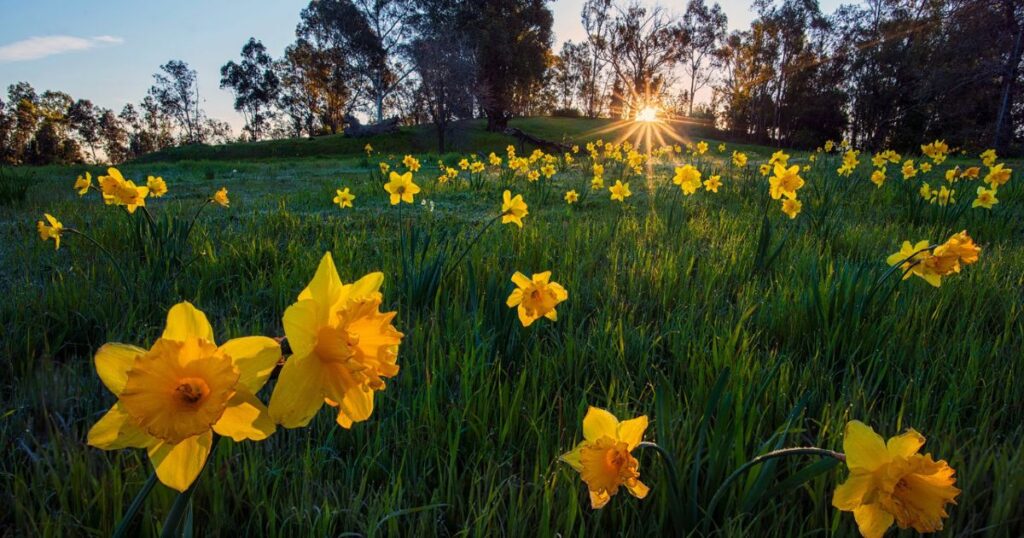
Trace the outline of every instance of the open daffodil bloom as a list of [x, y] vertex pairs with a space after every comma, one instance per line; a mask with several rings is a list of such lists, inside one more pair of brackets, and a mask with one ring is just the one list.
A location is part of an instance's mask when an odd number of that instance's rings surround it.
[[276, 429], [264, 405], [255, 396], [266, 381], [280, 358], [280, 347], [274, 339], [258, 336], [236, 338], [216, 347], [212, 329], [204, 313], [186, 301], [170, 308], [164, 333], [149, 350], [125, 344], [109, 343], [100, 348], [95, 357], [96, 370], [105, 385], [119, 400], [88, 432], [89, 445], [108, 450], [131, 447], [147, 449], [160, 482], [179, 491], [187, 489], [201, 472], [212, 446], [213, 432], [230, 437], [236, 441], [265, 439]]
[[397, 353], [403, 335], [390, 323], [397, 313], [380, 313], [382, 273], [372, 273], [351, 284], [342, 284], [329, 251], [323, 257], [312, 281], [285, 312], [283, 322], [286, 335], [294, 354], [285, 363], [269, 404], [271, 416], [280, 424], [288, 428], [305, 427], [325, 402], [338, 409], [337, 423], [343, 427], [368, 419], [373, 409], [374, 391], [385, 389], [384, 379], [398, 374]]
[[835, 492], [832, 505], [843, 511], [852, 511], [862, 535], [867, 538], [880, 538], [895, 522], [901, 529], [912, 528], [922, 533], [936, 532], [943, 528], [942, 519], [947, 516], [944, 505], [953, 503], [960, 490], [955, 487], [954, 471], [944, 460], [934, 461], [930, 454], [922, 455], [917, 453], [925, 441], [924, 436], [912, 429], [886, 441], [870, 427], [858, 421], [852, 421], [847, 424], [844, 439], [844, 449], [851, 476]]
[[608, 411], [591, 406], [583, 420], [584, 440], [573, 450], [560, 458], [580, 473], [581, 479], [587, 484], [592, 506], [596, 509], [604, 507], [617, 492], [620, 487], [624, 487], [635, 497], [642, 499], [648, 494], [649, 488], [639, 481], [639, 462], [630, 454], [640, 443], [648, 424], [647, 416], [643, 416], [621, 422]]
[[541, 317], [545, 317], [553, 321], [557, 321], [557, 315], [556, 306], [568, 298], [568, 293], [561, 285], [550, 280], [551, 271], [534, 274], [529, 278], [517, 271], [510, 280], [518, 287], [512, 291], [506, 302], [507, 306], [518, 310], [518, 316], [523, 326], [527, 327]]

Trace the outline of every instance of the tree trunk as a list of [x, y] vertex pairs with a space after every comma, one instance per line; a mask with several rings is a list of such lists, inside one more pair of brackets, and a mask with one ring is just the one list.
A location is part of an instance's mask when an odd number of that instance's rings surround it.
[[439, 155], [445, 153], [446, 147], [446, 142], [445, 138], [446, 130], [446, 126], [444, 122], [437, 122], [435, 124], [437, 128], [438, 150]]
[[508, 127], [508, 118], [503, 111], [496, 112], [492, 111], [487, 111], [487, 131], [494, 132], [502, 132]]
[[1003, 152], [1008, 141], [1012, 138], [1013, 133], [1009, 132], [1012, 100], [1018, 74], [1018, 67], [1021, 61], [1024, 45], [1024, 25], [1015, 22], [1013, 7], [1008, 7], [1008, 15], [1013, 23], [1017, 25], [1017, 30], [1013, 48], [1009, 57], [1004, 75], [1004, 79], [1001, 99], [995, 127], [995, 133], [993, 145], [997, 151]]

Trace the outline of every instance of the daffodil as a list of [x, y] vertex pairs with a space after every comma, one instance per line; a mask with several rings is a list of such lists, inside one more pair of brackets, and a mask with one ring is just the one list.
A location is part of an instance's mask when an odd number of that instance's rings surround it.
[[871, 182], [875, 184], [878, 188], [882, 187], [886, 179], [886, 173], [884, 169], [875, 169], [870, 177]]
[[84, 175], [80, 175], [77, 177], [73, 188], [77, 191], [80, 196], [84, 196], [92, 186], [92, 177], [89, 172], [85, 172]]
[[704, 141], [700, 141], [696, 146], [696, 152], [701, 155], [707, 152], [708, 148], [708, 144]]
[[989, 171], [983, 180], [993, 188], [997, 188], [1007, 183], [1011, 176], [1012, 170], [1004, 167], [1002, 163], [990, 167]]
[[909, 180], [917, 175], [917, 170], [915, 167], [913, 160], [908, 160], [903, 163], [901, 171], [904, 181]]
[[409, 172], [416, 172], [420, 170], [421, 165], [420, 161], [411, 155], [406, 155], [403, 159], [403, 163]]
[[160, 177], [148, 176], [147, 181], [147, 187], [148, 187], [150, 196], [155, 197], [160, 197], [167, 193], [168, 189], [165, 181]]
[[610, 194], [610, 199], [622, 202], [624, 202], [626, 198], [631, 196], [631, 193], [628, 182], [624, 183], [620, 180], [616, 180], [615, 184], [609, 188]]
[[762, 163], [759, 167], [759, 171], [760, 175], [765, 176], [766, 176], [771, 172], [772, 168], [768, 163]]
[[579, 198], [578, 192], [574, 190], [570, 190], [565, 193], [564, 199], [568, 204], [572, 204], [577, 202]]
[[311, 282], [298, 296], [298, 300], [286, 309], [283, 320], [284, 330], [293, 354], [285, 363], [269, 403], [270, 414], [274, 421], [288, 429], [306, 426], [324, 403], [338, 408], [337, 423], [344, 428], [350, 428], [353, 423], [367, 420], [372, 413], [374, 392], [385, 389], [385, 380], [398, 374], [397, 355], [403, 335], [391, 324], [396, 312], [380, 313], [382, 298], [380, 290], [384, 277], [382, 273], [371, 273], [351, 284], [342, 284], [329, 251], [323, 257]]
[[43, 220], [37, 221], [37, 231], [42, 241], [53, 239], [55, 243], [55, 250], [59, 249], [61, 237], [64, 230], [62, 223], [48, 213], [44, 213], [45, 223]]
[[901, 529], [912, 528], [920, 533], [930, 533], [942, 530], [947, 504], [955, 504], [960, 491], [955, 486], [954, 471], [945, 460], [935, 461], [930, 454], [922, 455], [918, 453], [925, 442], [924, 436], [912, 429], [886, 441], [870, 427], [858, 421], [851, 421], [846, 426], [844, 437], [844, 450], [850, 474], [848, 479], [836, 489], [832, 502], [833, 506], [843, 511], [853, 512], [860, 534], [866, 538], [881, 538], [894, 523]]
[[594, 176], [591, 181], [591, 186], [592, 190], [604, 190], [604, 182], [603, 178], [599, 176]]
[[387, 174], [390, 169], [390, 165], [386, 162], [381, 161], [383, 162], [379, 162], [378, 166], [381, 173], [382, 174]]
[[145, 200], [149, 193], [149, 188], [137, 186], [130, 180], [126, 180], [118, 169], [110, 167], [107, 174], [98, 178], [105, 203], [109, 205], [115, 205], [124, 206], [129, 213], [133, 213], [139, 206], [145, 206]]
[[513, 197], [508, 189], [503, 192], [503, 201], [501, 211], [502, 223], [513, 223], [522, 228], [523, 226], [522, 218], [528, 215], [528, 207], [520, 193]]
[[784, 167], [788, 165], [788, 160], [790, 156], [783, 151], [784, 150], [780, 150], [773, 153], [768, 163], [768, 164], [773, 166], [778, 164]]
[[788, 198], [796, 198], [798, 190], [804, 186], [804, 181], [799, 174], [799, 167], [795, 165], [787, 168], [784, 164], [774, 164], [774, 175], [769, 179], [770, 187], [769, 193], [771, 197], [777, 200], [784, 196]]
[[355, 195], [351, 194], [350, 189], [347, 187], [343, 189], [336, 189], [336, 195], [332, 201], [341, 208], [349, 208], [353, 207], [353, 202], [355, 198]]
[[529, 279], [524, 274], [517, 272], [512, 276], [511, 280], [517, 287], [506, 300], [507, 307], [518, 309], [518, 317], [524, 327], [527, 327], [542, 316], [553, 321], [557, 321], [557, 315], [556, 306], [568, 298], [568, 293], [560, 284], [550, 281], [551, 272], [548, 271], [532, 275]]
[[746, 154], [737, 151], [733, 151], [732, 156], [732, 161], [733, 165], [737, 167], [742, 168], [746, 166], [748, 160]]
[[88, 432], [88, 444], [102, 449], [145, 448], [161, 482], [178, 491], [185, 491], [200, 473], [211, 450], [214, 432], [237, 441], [265, 439], [276, 430], [266, 408], [255, 396], [268, 379], [281, 355], [280, 346], [273, 339], [257, 336], [232, 339], [218, 347], [205, 314], [186, 301], [170, 308], [163, 334], [148, 350], [127, 344], [107, 343], [95, 355], [95, 367], [103, 383], [119, 400]]
[[825, 152], [830, 152], [833, 150], [834, 146], [834, 141], [830, 140], [827, 140], [824, 145], [824, 148]]
[[704, 181], [704, 185], [705, 189], [711, 192], [717, 193], [722, 184], [721, 179], [719, 175], [712, 175], [709, 179]]
[[999, 200], [995, 197], [997, 193], [996, 189], [986, 189], [982, 186], [977, 187], [977, 197], [972, 204], [972, 208], [976, 208], [981, 207], [987, 209], [992, 209], [993, 205], [998, 204]]
[[368, 157], [372, 154], [374, 148], [373, 148], [371, 144], [367, 143], [364, 147], [364, 150]]
[[782, 201], [782, 211], [791, 219], [795, 219], [802, 210], [802, 203], [795, 198], [787, 198]]
[[604, 507], [622, 486], [630, 493], [641, 500], [649, 494], [649, 488], [639, 480], [639, 462], [631, 453], [641, 442], [648, 423], [648, 417], [642, 416], [621, 422], [608, 411], [591, 406], [583, 420], [584, 439], [571, 451], [561, 456], [561, 460], [580, 473], [581, 478], [587, 486], [592, 507], [598, 509]]
[[930, 243], [927, 239], [913, 244], [909, 241], [904, 241], [900, 250], [888, 257], [886, 261], [888, 265], [893, 266], [899, 264], [905, 280], [915, 275], [923, 279], [933, 286], [937, 287], [941, 285], [941, 275], [935, 269], [933, 264], [927, 263], [932, 257], [929, 247]]
[[390, 194], [390, 201], [391, 205], [396, 205], [401, 202], [410, 203], [414, 203], [414, 195], [420, 192], [420, 187], [413, 182], [412, 172], [407, 172], [402, 174], [392, 171], [389, 177], [389, 182], [384, 185], [384, 189]]
[[225, 208], [229, 207], [230, 203], [228, 196], [228, 191], [224, 186], [217, 191], [215, 193], [212, 198], [212, 201]]
[[993, 149], [989, 149], [979, 154], [983, 164], [988, 167], [992, 167], [995, 163], [998, 157], [996, 151]]

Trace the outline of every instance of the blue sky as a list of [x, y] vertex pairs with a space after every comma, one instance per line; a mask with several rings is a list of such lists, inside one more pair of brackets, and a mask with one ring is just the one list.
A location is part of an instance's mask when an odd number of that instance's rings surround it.
[[[238, 131], [243, 119], [232, 109], [232, 95], [227, 91], [219, 89], [219, 67], [231, 59], [236, 59], [243, 44], [251, 36], [261, 39], [276, 58], [293, 39], [299, 13], [309, 0], [178, 0], [171, 2], [113, 0], [98, 1], [71, 0], [2, 0], [4, 20], [0, 25], [0, 85], [6, 98], [6, 86], [18, 81], [28, 81], [39, 91], [50, 89], [66, 91], [76, 98], [88, 98], [98, 105], [119, 110], [125, 103], [141, 101], [160, 65], [171, 59], [183, 59], [198, 71], [204, 108], [210, 116], [227, 121]], [[557, 0], [551, 4], [555, 17], [556, 48], [564, 39], [580, 40], [583, 32], [578, 16], [584, 0]], [[751, 19], [750, 0], [725, 0], [720, 2], [729, 17], [730, 29], [746, 27]], [[666, 1], [640, 0], [645, 5], [659, 4], [680, 12], [685, 6], [684, 0]], [[840, 0], [819, 0], [823, 11], [830, 12], [840, 4]]]

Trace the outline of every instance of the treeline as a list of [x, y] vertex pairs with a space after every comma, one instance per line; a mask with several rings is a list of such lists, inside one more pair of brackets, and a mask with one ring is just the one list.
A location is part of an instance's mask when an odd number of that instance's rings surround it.
[[[929, 139], [944, 138], [954, 146], [995, 146], [1005, 153], [1022, 140], [1024, 120], [1024, 3], [1017, 0], [870, 0], [823, 15], [815, 0], [754, 0], [755, 19], [747, 30], [728, 32], [728, 20], [718, 4], [690, 0], [679, 14], [627, 0], [586, 0], [580, 18], [587, 38], [553, 52], [552, 17], [547, 0], [314, 0], [299, 15], [295, 41], [277, 59], [254, 37], [243, 45], [240, 56], [220, 68], [220, 87], [234, 93], [234, 107], [245, 120], [239, 141], [341, 133], [360, 116], [377, 123], [389, 119], [405, 124], [433, 124], [442, 151], [453, 121], [486, 117], [489, 130], [503, 130], [514, 116], [552, 114], [573, 116], [629, 118], [642, 108], [655, 106], [671, 117], [709, 121], [739, 139], [775, 145], [813, 147], [825, 139], [847, 138], [861, 148], [912, 148]], [[206, 117], [200, 104], [196, 72], [181, 60], [163, 64], [144, 100], [117, 113], [55, 91], [38, 94], [26, 82], [10, 86], [6, 103], [0, 102], [0, 161], [12, 163], [122, 161], [175, 144], [223, 142], [234, 138], [226, 124]]]

